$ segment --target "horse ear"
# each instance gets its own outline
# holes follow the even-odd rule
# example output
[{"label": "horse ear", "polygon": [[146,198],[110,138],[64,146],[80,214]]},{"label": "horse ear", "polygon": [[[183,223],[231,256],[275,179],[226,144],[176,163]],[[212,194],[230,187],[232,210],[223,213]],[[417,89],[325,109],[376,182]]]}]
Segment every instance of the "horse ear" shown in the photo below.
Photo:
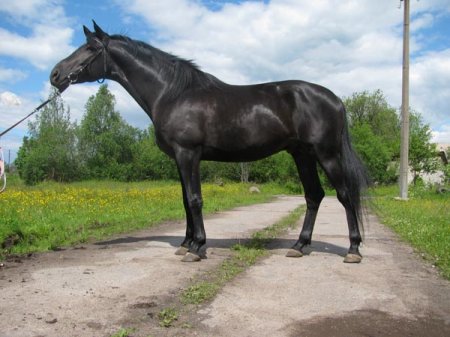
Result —
[{"label": "horse ear", "polygon": [[109,37],[109,35],[102,30],[97,24],[94,19],[93,21],[92,19],[93,23],[96,36],[102,40]]},{"label": "horse ear", "polygon": [[85,26],[83,24],[84,35],[85,33],[86,38],[92,38],[94,34]]},{"label": "horse ear", "polygon": [[94,33],[89,30],[86,26],[83,26],[84,33],[86,37],[87,43],[93,47],[97,47],[99,43],[99,42]]},{"label": "horse ear", "polygon": [[97,42],[96,44],[96,37],[94,33],[90,31],[87,27],[83,25],[84,35],[85,33],[86,39],[88,44],[94,47],[99,43]]},{"label": "horse ear", "polygon": [[96,24],[95,20],[92,20],[93,22],[95,33],[96,37],[102,41],[103,45],[106,46],[108,45],[109,41],[110,38],[108,34],[106,33]]}]

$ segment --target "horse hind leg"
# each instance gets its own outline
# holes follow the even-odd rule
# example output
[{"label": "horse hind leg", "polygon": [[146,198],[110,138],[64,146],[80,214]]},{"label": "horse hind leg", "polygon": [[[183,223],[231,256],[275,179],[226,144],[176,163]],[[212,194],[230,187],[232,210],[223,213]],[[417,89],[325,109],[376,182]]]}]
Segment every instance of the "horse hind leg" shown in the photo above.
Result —
[{"label": "horse hind leg", "polygon": [[[350,247],[344,261],[346,263],[358,263],[362,261],[362,256],[359,251],[359,247],[362,241],[362,239],[359,228],[359,220],[357,214],[358,211],[355,206],[355,198],[359,199],[359,195],[354,196],[352,190],[348,185],[349,183],[344,171],[345,169],[337,156],[330,156],[325,159],[322,158],[320,162],[330,182],[336,190],[338,199],[345,209],[349,232]],[[359,205],[359,200],[356,201]]]},{"label": "horse hind leg", "polygon": [[307,245],[311,244],[312,233],[320,204],[325,194],[320,182],[317,170],[317,159],[311,155],[303,155],[299,153],[292,153],[292,155],[296,164],[299,175],[305,191],[305,197],[307,205],[307,209],[305,215],[302,229],[298,240],[290,250],[286,254],[287,257],[301,257],[303,254],[302,249]]}]

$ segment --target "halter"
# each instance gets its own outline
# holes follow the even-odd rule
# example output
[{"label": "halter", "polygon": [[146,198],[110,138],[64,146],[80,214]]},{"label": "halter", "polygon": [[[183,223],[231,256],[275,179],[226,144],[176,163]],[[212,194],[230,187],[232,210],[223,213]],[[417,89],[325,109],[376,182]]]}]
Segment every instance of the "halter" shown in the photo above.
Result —
[{"label": "halter", "polygon": [[68,78],[70,84],[73,84],[77,82],[79,74],[84,71],[87,67],[91,65],[98,56],[103,53],[103,65],[104,71],[103,78],[96,81],[100,84],[104,82],[106,77],[107,69],[107,64],[106,59],[107,55],[106,51],[107,45],[100,41],[102,45],[102,47],[97,50],[97,52],[85,61],[78,70],[69,73],[67,77],[67,80]]}]

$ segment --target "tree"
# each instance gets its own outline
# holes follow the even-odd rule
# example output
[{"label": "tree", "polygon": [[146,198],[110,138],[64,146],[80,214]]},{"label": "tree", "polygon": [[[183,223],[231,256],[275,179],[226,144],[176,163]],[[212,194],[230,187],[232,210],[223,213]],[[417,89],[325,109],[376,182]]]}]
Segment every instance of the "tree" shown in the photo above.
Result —
[{"label": "tree", "polygon": [[421,173],[433,173],[437,169],[438,163],[436,147],[436,144],[431,143],[432,134],[429,125],[424,123],[420,114],[411,110],[410,115],[409,163],[413,176],[413,183],[415,185]]},{"label": "tree", "polygon": [[353,144],[355,149],[365,164],[370,177],[374,182],[385,183],[391,183],[395,182],[397,178],[396,165],[391,164],[393,159],[392,152],[387,143],[381,136],[375,135],[368,123],[362,123],[354,126],[351,130]]},{"label": "tree", "polygon": [[83,164],[86,169],[86,175],[90,178],[106,178],[124,180],[129,180],[131,175],[132,155],[132,148],[139,137],[139,131],[126,123],[115,109],[115,97],[108,89],[106,84],[101,85],[97,93],[89,98],[85,107],[86,112],[80,124],[78,132],[79,142],[78,146],[80,151],[83,155]]},{"label": "tree", "polygon": [[[350,97],[343,100],[348,112],[350,130],[355,148],[365,163],[372,178],[381,183],[393,183],[396,177],[394,163],[399,159],[400,137],[400,120],[394,108],[390,107],[381,91],[377,90],[372,93],[366,91],[355,93]],[[420,173],[432,173],[436,168],[437,162],[435,145],[431,143],[431,131],[428,125],[424,124],[419,112],[410,111],[410,131],[409,164],[413,173],[413,182],[416,183]]]},{"label": "tree", "polygon": [[140,139],[134,145],[132,150],[133,158],[133,179],[138,180],[148,179],[155,180],[174,180],[178,179],[178,174],[175,162],[159,149],[156,144],[155,138],[154,127],[150,126],[147,130],[142,133]]},{"label": "tree", "polygon": [[28,124],[29,132],[29,137],[25,137],[15,162],[21,177],[29,184],[33,184],[46,179],[60,181],[70,181],[78,178],[79,174],[78,155],[76,150],[75,125],[70,120],[70,109],[65,107],[62,98],[58,97],[43,108],[40,114],[36,116],[34,121]]},{"label": "tree", "polygon": [[386,145],[390,150],[393,156],[399,156],[400,132],[400,120],[395,108],[390,106],[381,90],[375,90],[374,92],[370,93],[366,91],[352,94],[352,96],[344,99],[344,104],[346,108],[348,115],[350,129],[365,124],[369,125],[374,135],[381,137]]},{"label": "tree", "polygon": [[396,175],[395,168],[392,162],[399,158],[400,127],[399,118],[395,109],[389,106],[381,90],[377,90],[372,93],[365,91],[359,93],[355,93],[350,97],[344,99],[344,104],[347,110],[350,130],[354,147],[364,162],[372,179],[376,182],[383,183],[391,183],[396,180]]}]

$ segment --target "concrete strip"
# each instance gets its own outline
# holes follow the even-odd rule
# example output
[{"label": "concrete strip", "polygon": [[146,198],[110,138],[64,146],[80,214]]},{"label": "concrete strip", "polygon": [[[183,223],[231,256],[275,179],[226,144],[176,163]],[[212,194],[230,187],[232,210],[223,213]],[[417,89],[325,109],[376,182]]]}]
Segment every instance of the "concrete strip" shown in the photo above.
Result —
[{"label": "concrete strip", "polygon": [[124,320],[143,313],[135,308],[146,308],[158,312],[168,297],[177,295],[193,276],[211,269],[221,263],[229,254],[229,246],[249,237],[250,233],[271,225],[305,201],[301,197],[279,197],[275,202],[238,208],[208,217],[205,222],[208,239],[208,258],[199,263],[182,263],[179,256],[174,255],[175,250],[184,237],[185,227],[183,223],[175,223],[90,245],[86,245],[81,249],[73,249],[37,255],[27,260],[6,263],[6,267],[0,269],[0,337],[14,337],[109,336],[120,328]]},{"label": "concrete strip", "polygon": [[[260,336],[340,336],[392,336],[384,330],[376,332],[378,316],[379,327],[386,326],[388,331],[395,331],[394,326],[404,323],[398,335],[422,336],[420,331],[409,332],[413,323],[419,319],[429,322],[430,317],[437,322],[437,331],[428,331],[426,325],[422,326],[427,336],[449,336],[450,329],[450,283],[442,279],[430,265],[422,262],[410,247],[398,241],[392,232],[379,224],[376,218],[372,216],[366,228],[366,241],[360,252],[364,255],[362,263],[357,265],[344,264],[343,259],[349,246],[348,233],[344,210],[336,198],[325,198],[318,215],[312,245],[307,251],[307,255],[297,259],[284,257],[286,251],[298,237],[299,229],[293,230],[285,237],[275,241],[271,247],[273,254],[226,286],[211,304],[199,310],[199,314],[204,316],[198,328],[198,336]],[[341,317],[353,317],[334,333],[326,322]],[[362,324],[367,324],[363,332],[355,333]],[[312,331],[318,328],[321,332],[314,335]],[[315,320],[314,329],[307,328]],[[393,321],[385,324],[387,317]]]}]

